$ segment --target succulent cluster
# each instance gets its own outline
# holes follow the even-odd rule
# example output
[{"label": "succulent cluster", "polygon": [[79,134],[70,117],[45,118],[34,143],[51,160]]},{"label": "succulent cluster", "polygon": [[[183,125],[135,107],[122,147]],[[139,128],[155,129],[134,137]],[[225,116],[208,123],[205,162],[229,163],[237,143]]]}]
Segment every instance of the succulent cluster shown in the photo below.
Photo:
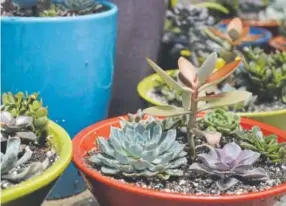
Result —
[{"label": "succulent cluster", "polygon": [[269,3],[266,8],[258,13],[258,19],[261,20],[281,20],[286,18],[286,2],[283,0],[267,0]]},{"label": "succulent cluster", "polygon": [[263,168],[253,168],[253,164],[259,159],[260,153],[249,150],[243,150],[236,143],[232,142],[225,145],[222,149],[212,148],[209,153],[198,154],[198,158],[201,163],[193,163],[189,168],[189,170],[199,172],[205,173],[211,176],[216,176],[220,179],[216,183],[217,187],[222,191],[226,190],[230,188],[239,182],[238,178],[245,179],[249,181],[265,181],[269,178],[266,172]]},{"label": "succulent cluster", "polygon": [[176,53],[182,50],[187,50],[192,52],[191,57],[190,55],[191,60],[196,66],[200,66],[200,57],[204,58],[209,54],[213,52],[218,50],[220,46],[215,42],[208,38],[204,31],[207,27],[215,25],[216,21],[213,17],[209,15],[207,8],[199,7],[195,5],[189,3],[179,2],[172,10],[168,10],[166,16],[168,24],[168,29],[167,27],[163,38],[163,42],[174,42],[175,44],[172,52]]},{"label": "succulent cluster", "polygon": [[214,131],[220,132],[221,133],[225,135],[232,134],[233,134],[240,129],[240,117],[236,114],[232,112],[229,112],[223,109],[219,108],[216,109],[207,113],[200,122],[200,125],[203,130]]},{"label": "succulent cluster", "polygon": [[275,53],[267,54],[263,52],[260,48],[255,48],[253,49],[246,47],[243,49],[246,60],[243,73],[241,74],[240,79],[236,80],[242,84],[247,87],[247,90],[252,92],[257,95],[260,101],[271,101],[274,99],[280,99],[284,103],[286,103],[286,52],[282,52],[276,51]]},{"label": "succulent cluster", "polygon": [[244,17],[246,19],[257,19],[260,12],[264,12],[268,5],[268,0],[239,0],[239,5],[238,14],[240,17]]},{"label": "succulent cluster", "polygon": [[[32,124],[28,125],[38,138],[37,137],[37,142],[42,145],[46,143],[46,138],[48,135],[48,112],[47,108],[43,106],[42,100],[39,100],[39,93],[34,93],[30,95],[19,92],[14,95],[9,92],[2,95],[2,100],[1,111],[6,111],[10,113],[12,117],[18,119],[21,115],[21,119],[23,119],[22,116],[26,116],[26,122],[32,118]],[[14,127],[13,123],[16,120],[11,120],[12,124],[9,125]]]},{"label": "succulent cluster", "polygon": [[241,147],[255,151],[259,152],[260,153],[264,156],[269,158],[272,161],[278,163],[285,162],[286,160],[286,145],[282,143],[278,143],[277,136],[272,134],[273,135],[264,136],[262,131],[261,131],[259,127],[255,126],[253,126],[251,130],[247,132],[243,131],[239,131],[236,133],[240,141],[240,143]]},{"label": "succulent cluster", "polygon": [[[49,165],[49,161],[47,158],[45,161],[41,162],[35,162],[28,164],[28,162],[31,158],[33,153],[30,149],[29,146],[21,147],[21,141],[19,137],[18,136],[8,137],[5,154],[1,152],[0,162],[1,164],[1,179],[4,180],[9,180],[14,182],[18,182],[29,179],[31,177],[40,173],[45,170],[48,166]],[[20,158],[18,157],[21,156]]]},{"label": "succulent cluster", "polygon": [[163,179],[167,179],[171,176],[179,176],[183,175],[182,166],[187,163],[186,154],[187,154],[184,150],[185,145],[181,144],[176,141],[176,130],[171,129],[166,132],[164,132],[160,123],[153,122],[146,124],[133,122],[133,123],[122,120],[121,124],[124,128],[117,128],[111,127],[111,131],[109,139],[107,140],[103,137],[97,138],[97,142],[98,152],[97,152],[89,158],[89,161],[99,166],[102,173],[110,175],[122,175],[128,177],[147,177],[156,176]]}]

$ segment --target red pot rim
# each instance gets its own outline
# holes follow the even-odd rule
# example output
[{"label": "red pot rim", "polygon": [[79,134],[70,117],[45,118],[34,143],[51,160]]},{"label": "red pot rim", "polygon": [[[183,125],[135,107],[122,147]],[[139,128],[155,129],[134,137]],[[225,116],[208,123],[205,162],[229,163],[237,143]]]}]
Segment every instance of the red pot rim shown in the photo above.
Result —
[{"label": "red pot rim", "polygon": [[[90,126],[86,128],[77,134],[72,140],[73,144],[73,162],[83,173],[91,178],[96,180],[110,187],[118,189],[122,191],[130,192],[135,193],[142,196],[151,196],[155,198],[174,200],[179,199],[177,200],[188,202],[212,202],[216,203],[221,202],[232,202],[245,201],[265,198],[286,193],[286,183],[273,187],[270,189],[260,192],[253,192],[245,194],[235,195],[198,195],[184,194],[168,192],[160,191],[156,191],[149,189],[138,187],[128,183],[123,183],[114,180],[107,176],[102,175],[94,169],[87,165],[83,157],[88,152],[81,148],[81,146],[84,141],[86,137],[92,133],[96,134],[95,130],[97,130],[115,123],[119,121],[119,117],[115,117],[101,121]],[[241,121],[243,124],[254,125],[258,126],[285,139],[286,142],[286,133],[279,129],[251,119],[241,118]],[[120,116],[125,118],[127,116]]]},{"label": "red pot rim", "polygon": [[[242,23],[249,26],[260,27],[278,27],[280,23],[279,22],[278,20],[266,20],[268,21],[264,20],[264,21],[259,20],[255,20],[245,19],[241,18],[241,20],[244,22]],[[220,23],[227,24],[233,19],[223,19]]]},{"label": "red pot rim", "polygon": [[[286,42],[286,38],[282,36],[277,36],[275,37],[271,39],[270,38],[269,45],[275,49],[281,50],[282,51],[286,51]],[[284,43],[285,45],[281,45]]]}]

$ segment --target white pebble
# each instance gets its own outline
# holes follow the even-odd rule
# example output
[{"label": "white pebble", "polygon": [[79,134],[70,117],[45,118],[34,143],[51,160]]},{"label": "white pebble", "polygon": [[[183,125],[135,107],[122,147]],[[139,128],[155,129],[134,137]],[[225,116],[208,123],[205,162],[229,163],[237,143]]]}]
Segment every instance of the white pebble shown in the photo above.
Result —
[{"label": "white pebble", "polygon": [[183,185],[187,182],[184,180],[180,180],[179,183],[179,185]]}]

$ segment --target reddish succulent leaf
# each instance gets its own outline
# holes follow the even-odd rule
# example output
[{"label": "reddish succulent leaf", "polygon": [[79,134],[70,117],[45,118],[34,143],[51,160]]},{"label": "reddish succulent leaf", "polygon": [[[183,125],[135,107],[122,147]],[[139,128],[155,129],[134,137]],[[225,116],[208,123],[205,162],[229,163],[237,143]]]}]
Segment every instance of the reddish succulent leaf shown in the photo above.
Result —
[{"label": "reddish succulent leaf", "polygon": [[219,37],[224,39],[230,42],[232,42],[231,38],[225,33],[224,33],[218,29],[214,28],[209,28],[209,31],[213,33],[214,35],[219,36]]},{"label": "reddish succulent leaf", "polygon": [[233,18],[227,26],[227,31],[228,33],[231,29],[235,29],[239,34],[242,34],[242,27],[243,29],[242,21],[238,18],[234,18],[234,20]]},{"label": "reddish succulent leaf", "polygon": [[206,82],[207,83],[213,82],[222,78],[225,77],[229,76],[230,74],[234,72],[234,71],[239,65],[241,61],[242,60],[237,60],[235,61],[234,61],[226,65],[212,74],[208,79]]},{"label": "reddish succulent leaf", "polygon": [[196,88],[198,86],[197,69],[193,66],[194,65],[185,58],[184,57],[180,57],[178,61],[178,64],[180,72],[179,77],[180,75],[181,79],[185,79],[183,80],[188,82],[183,82],[186,84],[190,83],[191,84],[191,88]]},{"label": "reddish succulent leaf", "polygon": [[263,35],[248,35],[250,36],[247,36],[241,40],[244,42],[248,42],[255,41],[261,38]]}]

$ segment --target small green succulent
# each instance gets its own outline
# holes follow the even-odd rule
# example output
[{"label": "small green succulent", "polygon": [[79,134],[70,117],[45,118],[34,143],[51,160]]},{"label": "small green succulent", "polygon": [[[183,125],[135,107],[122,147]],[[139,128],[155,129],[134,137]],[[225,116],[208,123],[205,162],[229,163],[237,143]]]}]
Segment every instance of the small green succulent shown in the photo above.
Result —
[{"label": "small green succulent", "polygon": [[240,127],[240,117],[236,114],[235,113],[226,111],[225,109],[218,108],[214,110],[207,113],[200,122],[200,127],[204,129],[205,130],[212,131],[216,131],[226,135],[235,133]]},{"label": "small green succulent", "polygon": [[275,98],[281,99],[282,102],[286,104],[286,52],[282,52],[276,51],[275,53],[267,54],[263,52],[260,48],[251,49],[246,47],[244,50],[245,58],[246,58],[244,70],[245,75],[243,76],[245,84],[249,88],[247,89],[257,95],[259,100],[264,101],[269,101]]},{"label": "small green succulent", "polygon": [[38,139],[38,143],[43,145],[46,141],[46,137],[48,136],[48,112],[47,108],[43,106],[42,100],[39,100],[39,95],[38,93],[34,93],[30,95],[19,92],[18,93],[14,95],[10,92],[6,93],[3,93],[2,98],[1,112],[2,111],[8,111],[14,118],[25,115],[23,116],[28,116],[33,118],[33,124],[31,125],[33,128],[33,132],[39,137]]},{"label": "small green succulent", "polygon": [[241,147],[255,151],[256,151],[269,158],[271,161],[281,163],[279,162],[284,162],[286,159],[286,149],[285,144],[281,143],[278,143],[277,136],[272,134],[268,136],[264,136],[262,132],[259,127],[255,126],[253,126],[251,130],[247,132],[241,130],[236,133],[240,141],[240,143]]},{"label": "small green succulent", "polygon": [[185,145],[179,143],[176,139],[176,130],[171,129],[166,132],[164,132],[160,123],[151,122],[150,124],[135,123],[131,124],[123,119],[120,124],[125,127],[119,128],[111,127],[111,132],[108,140],[103,137],[99,137],[97,140],[98,151],[93,155],[89,157],[89,161],[97,166],[99,166],[102,173],[108,175],[122,175],[128,177],[147,177],[156,176],[160,178],[167,179],[171,176],[179,176],[183,175],[183,170],[181,169],[187,162],[186,156],[187,154],[184,150]]}]

